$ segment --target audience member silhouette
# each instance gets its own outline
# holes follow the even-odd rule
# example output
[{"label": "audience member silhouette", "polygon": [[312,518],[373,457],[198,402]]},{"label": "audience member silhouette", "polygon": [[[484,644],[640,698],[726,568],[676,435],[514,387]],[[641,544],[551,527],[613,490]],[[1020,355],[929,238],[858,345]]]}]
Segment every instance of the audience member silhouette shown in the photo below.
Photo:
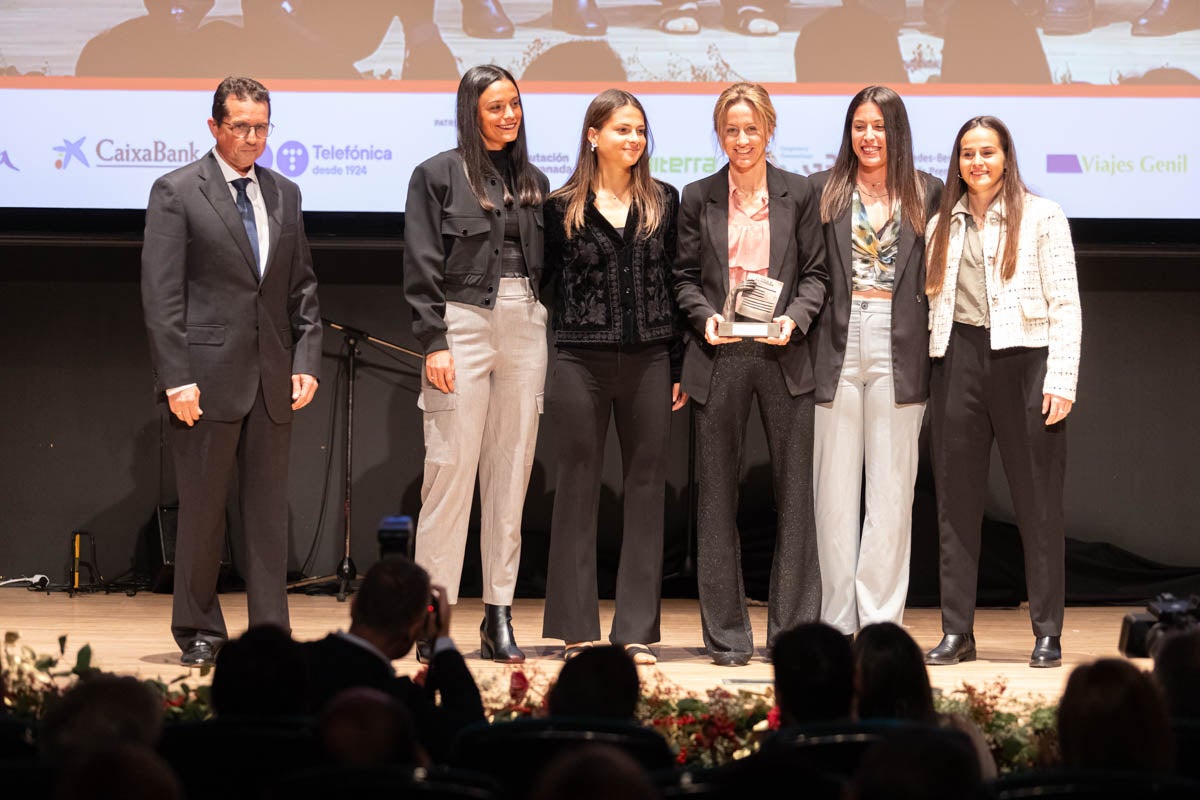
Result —
[{"label": "audience member silhouette", "polygon": [[59,771],[50,800],[182,800],[184,794],[179,780],[168,764],[151,749],[143,745],[125,742],[104,745]]},{"label": "audience member silhouette", "polygon": [[[354,687],[374,688],[396,697],[411,716],[420,743],[435,762],[443,761],[454,735],[465,726],[484,719],[482,703],[477,686],[449,636],[450,608],[441,589],[430,585],[428,573],[405,556],[389,556],[372,566],[352,600],[350,631],[331,634],[318,641],[301,643],[300,648],[309,668],[310,709],[317,714],[342,690]],[[408,654],[417,640],[432,642],[432,656],[422,686],[408,678],[396,676],[391,662]]]},{"label": "audience member silhouette", "polygon": [[97,749],[126,744],[153,749],[160,738],[163,721],[162,700],[154,690],[135,677],[95,674],[83,678],[66,692],[61,699],[48,710],[41,723],[38,744],[44,759],[51,763],[64,764],[84,759]]},{"label": "audience member silhouette", "polygon": [[1058,708],[1058,736],[1063,765],[1075,769],[1150,771],[1169,771],[1175,769],[1175,744],[1170,725],[1166,702],[1151,678],[1124,659],[1101,659],[1092,663],[1078,666],[1069,678]]},{"label": "audience member silhouette", "polygon": [[1154,660],[1153,675],[1162,689],[1170,717],[1200,720],[1200,630],[1192,630],[1168,636],[1158,650]]},{"label": "audience member silhouette", "polygon": [[271,624],[249,628],[242,636],[226,643],[217,653],[211,692],[212,707],[216,716],[271,717],[304,715],[308,709],[308,686],[307,667],[299,645],[287,632]]},{"label": "audience member silhouette", "polygon": [[348,767],[371,767],[391,765],[413,765],[428,766],[428,757],[418,744],[411,717],[405,707],[394,697],[379,690],[365,687],[354,687],[340,692],[327,703],[318,720],[318,736],[324,751],[333,764]]},{"label": "audience member silhouette", "polygon": [[[655,800],[660,796],[653,783],[642,768],[631,756],[616,748],[604,745],[587,745],[566,751],[546,765],[537,779],[529,796],[531,800],[609,800],[614,797],[626,800]],[[563,670],[588,655],[584,653],[566,664]],[[597,648],[616,650],[624,657],[623,648]]]},{"label": "audience member silhouette", "polygon": [[864,755],[846,795],[852,800],[946,800],[950,798],[970,798],[979,796],[982,778],[974,748],[966,736],[955,729],[917,728],[897,733],[872,746]]},{"label": "audience member silhouette", "polygon": [[855,686],[855,715],[860,719],[886,718],[936,725],[937,715],[934,707],[932,690],[920,648],[903,628],[893,623],[877,623],[865,627],[858,633],[853,646]]},{"label": "audience member silhouette", "polygon": [[547,698],[550,715],[632,720],[639,697],[640,685],[636,666],[623,647],[606,645],[588,648],[564,664]]},{"label": "audience member silhouette", "polygon": [[[796,42],[794,58],[797,82],[838,82],[892,85],[909,82],[899,45],[897,23],[878,12],[855,4],[848,3],[843,7],[831,8],[804,26]],[[846,53],[853,53],[853,58],[847,58]]]},{"label": "audience member silhouette", "polygon": [[845,636],[825,623],[808,623],[786,631],[777,638],[771,654],[774,670],[775,695],[783,726],[849,719],[853,700],[853,664],[851,647]]},{"label": "audience member silhouette", "polygon": [[940,79],[941,83],[1016,84],[1052,84],[1050,68],[1034,23],[1021,9],[1006,0],[958,0],[948,10],[945,32]]},{"label": "audience member silhouette", "polygon": [[924,653],[908,633],[899,625],[886,622],[868,625],[858,632],[853,645],[855,692],[855,716],[859,719],[892,719],[956,730],[965,735],[976,753],[976,769],[988,780],[997,775],[995,762],[983,734],[972,720],[957,714],[940,714],[935,710],[932,689],[924,661]]}]

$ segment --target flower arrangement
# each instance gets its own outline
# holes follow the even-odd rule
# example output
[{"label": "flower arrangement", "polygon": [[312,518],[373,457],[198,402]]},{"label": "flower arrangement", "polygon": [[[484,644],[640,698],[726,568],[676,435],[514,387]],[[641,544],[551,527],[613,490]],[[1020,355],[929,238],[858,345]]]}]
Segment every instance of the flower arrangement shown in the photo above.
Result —
[{"label": "flower arrangement", "polygon": [[[655,730],[668,741],[680,766],[711,768],[755,753],[764,737],[780,726],[779,713],[771,687],[759,692],[713,688],[700,695],[680,688],[658,670],[642,672],[642,692],[635,714],[637,720]],[[964,682],[961,689],[935,696],[935,705],[938,712],[960,714],[972,720],[983,733],[1002,773],[1054,762],[1056,747],[1056,705],[1039,697],[1013,697],[1002,679],[978,687]],[[66,637],[60,637],[58,656],[38,655],[13,633],[6,633],[0,659],[0,683],[4,708],[15,717],[36,721],[76,682],[102,673],[92,665],[92,650],[87,644],[78,649],[72,666],[65,667]],[[547,714],[546,702],[555,675],[529,663],[490,671],[477,679],[489,723]],[[210,688],[207,684],[191,685],[182,675],[168,682],[156,678],[144,681],[161,696],[166,720],[201,720],[211,715]],[[413,679],[422,684],[426,672],[423,668]]]},{"label": "flower arrangement", "polygon": [[999,679],[978,687],[964,682],[961,689],[935,695],[935,709],[941,713],[961,714],[975,723],[983,734],[1001,773],[1024,770],[1057,762],[1056,705],[1038,696],[1014,697],[1008,693],[1006,681]]},{"label": "flower arrangement", "polygon": [[[0,683],[3,707],[15,717],[32,721],[41,718],[76,681],[86,680],[104,673],[92,665],[92,650],[86,643],[76,652],[74,664],[69,668],[59,666],[65,657],[67,636],[58,637],[58,656],[37,655],[33,649],[20,643],[19,633],[6,632],[0,658]],[[211,716],[210,687],[206,685],[191,685],[184,681],[187,676],[180,676],[169,682],[156,678],[143,680],[161,697],[165,720],[198,720]],[[203,668],[200,675],[207,675],[209,668]]]}]

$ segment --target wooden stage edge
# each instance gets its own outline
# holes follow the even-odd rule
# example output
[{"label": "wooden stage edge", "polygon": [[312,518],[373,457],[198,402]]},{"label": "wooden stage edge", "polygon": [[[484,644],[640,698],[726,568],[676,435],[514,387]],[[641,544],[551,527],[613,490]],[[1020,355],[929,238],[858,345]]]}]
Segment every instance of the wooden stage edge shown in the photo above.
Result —
[{"label": "wooden stage edge", "polygon": [[[58,637],[66,634],[68,660],[82,644],[91,644],[95,665],[108,671],[170,680],[190,671],[178,664],[178,652],[169,631],[170,595],[78,594],[31,592],[26,589],[0,588],[0,630],[19,632],[22,643],[40,654],[56,654]],[[1004,681],[1011,697],[1037,695],[1051,700],[1060,696],[1073,666],[1103,657],[1119,657],[1118,642],[1123,614],[1140,609],[1131,607],[1068,607],[1063,637],[1064,666],[1056,669],[1031,669],[1026,663],[1034,641],[1026,607],[978,610],[975,628],[979,654],[978,661],[954,666],[928,668],[933,687],[949,692],[960,688],[964,682],[979,686],[998,680]],[[704,654],[697,600],[671,599],[662,602],[662,641],[652,647],[660,659],[656,667],[642,667],[644,680],[666,680],[690,692],[702,693],[711,688],[762,690],[773,678],[772,666],[764,660],[766,608],[752,605],[750,613],[760,653],[746,666],[735,668],[714,666]],[[517,640],[529,657],[525,667],[549,678],[561,668],[561,642],[541,638],[543,599],[519,599],[514,603],[513,618]],[[333,597],[294,594],[289,597],[293,635],[300,640],[316,639],[349,625],[349,605]],[[452,634],[477,679],[490,681],[510,668],[479,660],[478,627],[483,613],[480,599],[464,598],[452,610]],[[903,624],[924,650],[933,647],[941,636],[938,609],[907,609]],[[245,594],[222,594],[221,601],[232,636],[246,627]],[[601,630],[607,632],[613,609],[612,601],[601,601]],[[414,673],[419,666],[412,655],[395,663],[398,673]],[[1141,669],[1150,669],[1149,660],[1133,659]]]}]

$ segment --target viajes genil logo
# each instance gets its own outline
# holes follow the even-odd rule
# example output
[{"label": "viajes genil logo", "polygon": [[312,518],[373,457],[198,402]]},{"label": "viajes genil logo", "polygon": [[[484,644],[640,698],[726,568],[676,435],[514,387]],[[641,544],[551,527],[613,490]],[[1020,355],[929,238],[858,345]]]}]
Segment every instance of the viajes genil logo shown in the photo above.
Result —
[{"label": "viajes genil logo", "polygon": [[1187,153],[1123,154],[1102,153],[1098,154],[1048,154],[1046,158],[1046,172],[1052,174],[1084,174],[1106,176],[1115,176],[1139,174],[1162,175],[1184,175],[1190,172]]},{"label": "viajes genil logo", "polygon": [[55,168],[61,170],[65,169],[75,160],[79,161],[85,167],[91,167],[82,149],[87,136],[72,142],[64,138],[62,146],[56,146],[52,148],[61,155],[55,162]]},{"label": "viajes genil logo", "polygon": [[309,156],[307,148],[302,144],[296,141],[287,141],[279,147],[275,154],[276,169],[282,174],[288,177],[295,177],[301,174],[307,169],[309,162]]},{"label": "viajes genil logo", "polygon": [[0,151],[0,165],[7,167],[14,171],[20,171],[19,168],[14,165],[7,150]]},{"label": "viajes genil logo", "polygon": [[1084,172],[1077,156],[1073,154],[1047,154],[1046,159],[1046,169],[1047,173],[1069,174],[1076,174]]}]

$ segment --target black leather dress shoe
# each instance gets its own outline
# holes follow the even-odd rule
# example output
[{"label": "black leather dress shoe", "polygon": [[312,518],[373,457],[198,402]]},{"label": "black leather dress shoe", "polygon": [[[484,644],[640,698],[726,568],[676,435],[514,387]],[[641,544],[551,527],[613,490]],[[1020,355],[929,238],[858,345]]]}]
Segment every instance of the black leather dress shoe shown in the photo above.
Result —
[{"label": "black leather dress shoe", "polygon": [[505,13],[498,0],[462,0],[462,28],[464,33],[474,38],[497,39],[511,38],[514,33],[514,25]]},{"label": "black leather dress shoe", "polygon": [[1095,0],[1049,0],[1046,4],[1043,20],[1043,30],[1046,35],[1076,35],[1086,33],[1092,30],[1094,18]]},{"label": "black leather dress shoe", "polygon": [[1036,638],[1035,646],[1031,654],[1029,665],[1036,668],[1045,668],[1060,667],[1062,658],[1060,636],[1045,636]]},{"label": "black leather dress shoe", "polygon": [[711,659],[713,663],[719,666],[744,666],[750,661],[752,654],[727,651],[716,652],[710,653]]},{"label": "black leather dress shoe", "polygon": [[926,654],[924,662],[928,665],[951,665],[976,659],[976,647],[973,632],[962,634],[944,634],[940,643]]},{"label": "black leather dress shoe", "polygon": [[1132,24],[1131,35],[1142,36],[1164,36],[1187,30],[1200,28],[1200,0],[1155,0]]},{"label": "black leather dress shoe", "polygon": [[199,667],[213,664],[215,660],[215,648],[209,641],[200,639],[193,639],[181,655],[180,663],[185,666],[194,666]]},{"label": "black leather dress shoe", "polygon": [[605,35],[607,28],[606,21],[596,6],[594,0],[553,0],[552,23],[555,28],[572,34],[584,36],[596,36]]}]

